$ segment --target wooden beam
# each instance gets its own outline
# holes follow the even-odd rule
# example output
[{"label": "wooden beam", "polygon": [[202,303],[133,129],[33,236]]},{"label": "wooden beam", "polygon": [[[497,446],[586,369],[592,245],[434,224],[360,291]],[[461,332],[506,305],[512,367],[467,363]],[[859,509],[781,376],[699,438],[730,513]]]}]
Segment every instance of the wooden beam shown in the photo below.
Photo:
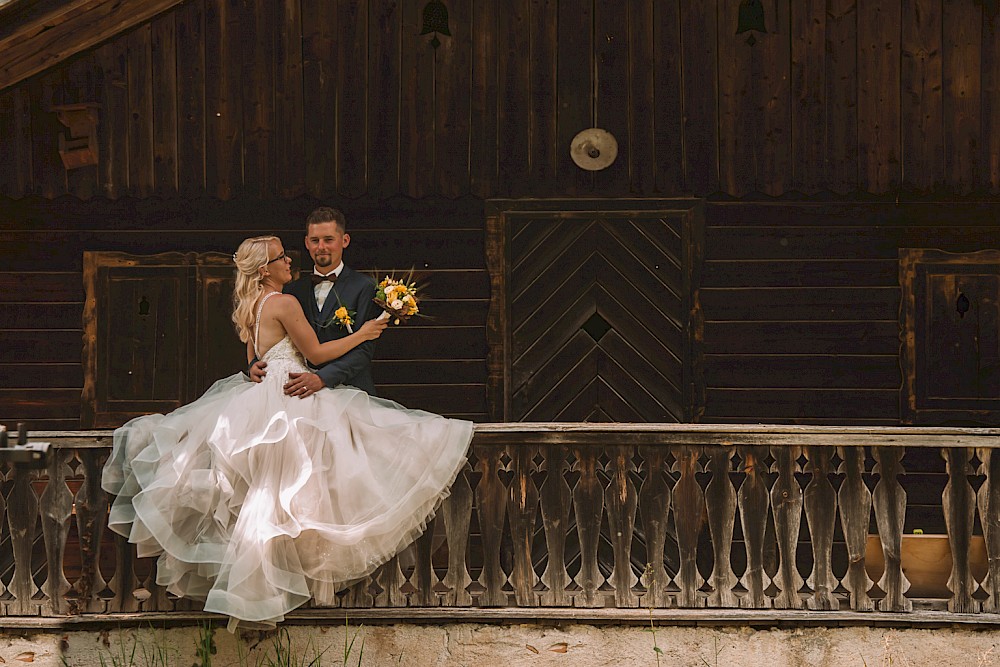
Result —
[{"label": "wooden beam", "polygon": [[0,50],[3,54],[3,61],[0,65],[0,90],[7,88],[72,56],[142,23],[178,4],[181,0],[46,0],[22,9],[16,6],[10,8],[10,21],[4,21],[0,33]]}]

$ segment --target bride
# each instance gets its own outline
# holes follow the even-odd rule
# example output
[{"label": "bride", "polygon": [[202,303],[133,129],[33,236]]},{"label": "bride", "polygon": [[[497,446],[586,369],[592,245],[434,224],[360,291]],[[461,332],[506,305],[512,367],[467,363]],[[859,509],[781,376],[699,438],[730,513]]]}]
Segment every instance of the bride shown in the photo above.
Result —
[{"label": "bride", "polygon": [[115,431],[112,453],[104,468],[102,487],[114,495],[108,526],[137,545],[138,556],[158,556],[156,581],[174,595],[204,600],[204,610],[231,616],[230,630],[239,623],[272,626],[309,599],[329,606],[338,590],[370,573],[421,534],[464,464],[473,424],[405,407],[344,385],[302,398],[286,396],[282,390],[289,373],[308,371],[305,359],[317,364],[339,357],[362,342],[379,337],[387,320],[370,320],[348,337],[320,344],[295,297],[281,294],[281,287],[291,280],[290,262],[276,236],[245,239],[233,257],[237,266],[233,321],[249,356],[267,361],[269,371],[261,384],[249,383],[241,372],[216,382],[203,396],[167,415],[149,415],[134,419]]}]

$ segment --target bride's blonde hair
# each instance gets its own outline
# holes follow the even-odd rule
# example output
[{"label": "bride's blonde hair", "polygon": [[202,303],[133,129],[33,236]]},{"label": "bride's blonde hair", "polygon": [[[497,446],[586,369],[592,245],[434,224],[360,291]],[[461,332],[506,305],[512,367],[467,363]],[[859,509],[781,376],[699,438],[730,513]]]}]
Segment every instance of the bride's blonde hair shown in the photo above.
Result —
[{"label": "bride's blonde hair", "polygon": [[234,310],[232,318],[241,342],[248,342],[251,338],[255,315],[253,308],[263,289],[261,282],[263,278],[260,269],[268,264],[268,250],[270,241],[279,239],[275,236],[270,235],[248,238],[241,243],[233,257],[236,266],[235,281],[233,296]]}]

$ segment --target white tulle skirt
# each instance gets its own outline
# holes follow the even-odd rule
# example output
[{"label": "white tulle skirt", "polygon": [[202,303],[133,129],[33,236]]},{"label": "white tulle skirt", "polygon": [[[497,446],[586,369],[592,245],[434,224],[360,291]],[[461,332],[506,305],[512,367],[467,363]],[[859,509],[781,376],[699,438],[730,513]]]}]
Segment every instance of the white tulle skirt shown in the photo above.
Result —
[{"label": "white tulle skirt", "polygon": [[270,625],[282,621],[286,613],[313,598],[319,604],[330,604],[336,591],[365,576],[414,540],[425,528],[465,462],[473,424],[411,409],[350,387],[327,388],[305,399],[285,397],[277,377],[256,385],[238,374],[215,383],[200,399],[169,414],[139,417],[117,430],[103,477],[103,488],[116,496],[110,511],[109,526],[136,544],[139,556],[157,556],[157,582],[175,595],[204,600],[206,610],[256,624]]}]

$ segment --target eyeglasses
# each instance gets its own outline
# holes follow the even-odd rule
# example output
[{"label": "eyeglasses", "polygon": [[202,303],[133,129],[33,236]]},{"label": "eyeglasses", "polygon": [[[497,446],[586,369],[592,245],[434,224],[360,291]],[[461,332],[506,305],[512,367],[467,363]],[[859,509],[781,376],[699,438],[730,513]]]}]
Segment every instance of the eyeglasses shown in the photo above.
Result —
[{"label": "eyeglasses", "polygon": [[266,262],[265,266],[277,261],[282,260],[286,258],[286,253],[282,252],[282,253],[273,259],[272,259],[267,262]]}]

